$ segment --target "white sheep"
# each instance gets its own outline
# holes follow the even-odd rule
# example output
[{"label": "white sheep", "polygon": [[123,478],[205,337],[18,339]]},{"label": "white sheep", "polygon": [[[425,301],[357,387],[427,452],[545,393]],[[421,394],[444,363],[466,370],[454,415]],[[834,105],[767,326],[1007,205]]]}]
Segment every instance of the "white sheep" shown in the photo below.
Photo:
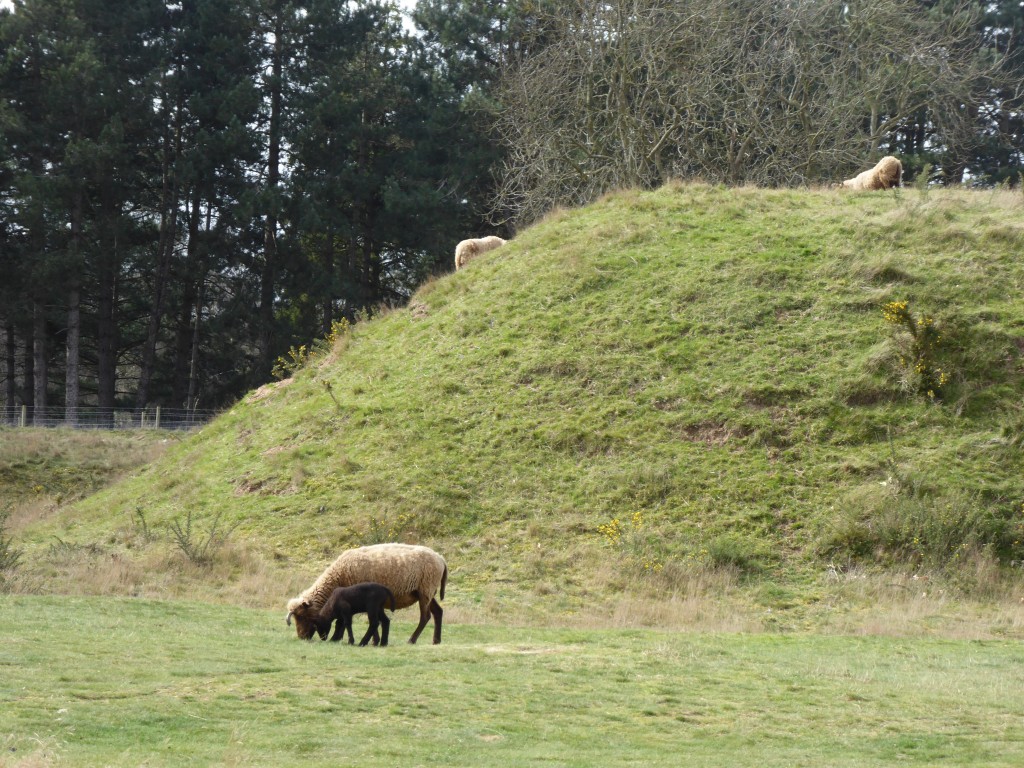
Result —
[{"label": "white sheep", "polygon": [[862,172],[855,177],[842,182],[842,187],[858,190],[883,190],[900,186],[902,177],[902,163],[894,156],[884,156],[872,169]]},{"label": "white sheep", "polygon": [[420,608],[420,620],[408,643],[415,643],[432,614],[434,621],[433,644],[440,643],[443,611],[434,595],[443,601],[448,573],[446,562],[441,555],[424,546],[395,543],[387,543],[347,550],[325,569],[315,582],[301,594],[287,602],[287,624],[295,619],[297,635],[302,639],[310,639],[316,630],[314,618],[335,589],[365,582],[376,582],[393,591],[396,610],[418,603]]},{"label": "white sheep", "polygon": [[493,250],[507,243],[506,240],[496,236],[488,236],[488,237],[464,240],[458,243],[455,250],[455,268],[457,270],[463,267],[472,259],[483,253]]}]

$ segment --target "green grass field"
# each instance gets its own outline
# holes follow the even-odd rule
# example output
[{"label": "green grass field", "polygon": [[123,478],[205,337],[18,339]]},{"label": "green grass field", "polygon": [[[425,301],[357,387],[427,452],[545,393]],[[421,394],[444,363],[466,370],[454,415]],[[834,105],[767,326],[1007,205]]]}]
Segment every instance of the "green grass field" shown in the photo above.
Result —
[{"label": "green grass field", "polygon": [[412,627],[407,611],[395,615],[392,646],[378,648],[298,641],[279,613],[182,602],[100,598],[1,597],[5,628],[0,656],[0,765],[111,766],[251,765],[514,766],[888,766],[896,765],[1013,766],[1024,764],[1024,651],[1018,642],[661,632],[653,630],[545,629],[449,624],[441,646],[405,644]]}]

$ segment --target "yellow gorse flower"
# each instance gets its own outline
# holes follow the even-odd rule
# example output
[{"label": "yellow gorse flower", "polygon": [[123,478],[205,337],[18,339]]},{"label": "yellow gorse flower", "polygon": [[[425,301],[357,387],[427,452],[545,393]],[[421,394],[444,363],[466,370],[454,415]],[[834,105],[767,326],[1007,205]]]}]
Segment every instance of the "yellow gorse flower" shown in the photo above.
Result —
[{"label": "yellow gorse flower", "polygon": [[603,535],[608,542],[612,544],[617,544],[621,541],[622,529],[618,518],[614,518],[608,523],[599,525],[597,528],[598,532]]},{"label": "yellow gorse flower", "polygon": [[894,301],[888,303],[883,306],[882,311],[884,318],[889,322],[893,324],[904,324],[909,316],[907,301]]}]

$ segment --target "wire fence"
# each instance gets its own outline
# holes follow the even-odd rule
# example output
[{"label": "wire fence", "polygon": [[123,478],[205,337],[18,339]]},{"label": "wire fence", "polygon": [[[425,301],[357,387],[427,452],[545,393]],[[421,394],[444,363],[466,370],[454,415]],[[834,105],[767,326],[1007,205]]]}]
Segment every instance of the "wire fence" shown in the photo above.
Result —
[{"label": "wire fence", "polygon": [[0,426],[122,430],[137,429],[188,430],[199,428],[213,419],[217,412],[210,410],[163,408],[159,406],[143,409],[115,409],[81,406],[73,411],[60,407],[39,408],[31,406],[0,407]]}]

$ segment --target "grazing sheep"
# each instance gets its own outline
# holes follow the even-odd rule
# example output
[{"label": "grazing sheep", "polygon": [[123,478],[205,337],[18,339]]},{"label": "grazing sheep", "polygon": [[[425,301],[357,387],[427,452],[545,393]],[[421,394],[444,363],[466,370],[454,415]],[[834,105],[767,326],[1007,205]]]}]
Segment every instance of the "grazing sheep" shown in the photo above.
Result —
[{"label": "grazing sheep", "polygon": [[902,173],[902,164],[898,159],[892,156],[884,156],[872,169],[862,172],[855,177],[842,182],[842,187],[858,190],[884,190],[901,185]]},{"label": "grazing sheep", "polygon": [[434,620],[433,644],[440,643],[443,611],[434,595],[443,601],[448,574],[447,564],[442,556],[427,547],[395,543],[387,543],[346,550],[303,593],[289,601],[287,605],[289,626],[294,616],[298,637],[308,640],[316,630],[315,619],[335,588],[367,582],[378,582],[392,591],[396,610],[418,603],[420,610],[420,620],[408,643],[415,643],[432,615]]},{"label": "grazing sheep", "polygon": [[457,270],[463,267],[472,259],[483,253],[493,250],[505,244],[508,241],[496,236],[489,236],[483,238],[463,240],[457,244],[455,251],[455,268]]},{"label": "grazing sheep", "polygon": [[370,625],[360,643],[361,647],[366,646],[372,636],[376,645],[378,625],[381,627],[379,642],[381,646],[387,646],[390,621],[385,611],[386,606],[395,611],[395,601],[393,593],[385,586],[372,582],[363,582],[352,586],[336,588],[321,609],[318,616],[312,620],[322,641],[330,631],[331,624],[336,618],[337,624],[331,642],[338,642],[347,631],[350,645],[355,644],[352,629],[352,618],[354,614],[366,613]]}]

